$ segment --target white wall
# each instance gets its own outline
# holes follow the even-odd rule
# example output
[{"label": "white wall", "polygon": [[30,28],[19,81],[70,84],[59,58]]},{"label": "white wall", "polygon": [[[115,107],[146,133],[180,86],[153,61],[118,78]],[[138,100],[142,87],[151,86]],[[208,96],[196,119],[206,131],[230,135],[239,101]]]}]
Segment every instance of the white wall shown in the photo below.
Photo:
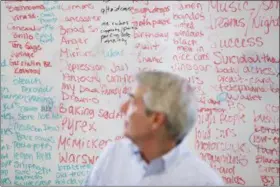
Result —
[{"label": "white wall", "polygon": [[134,82],[133,76],[139,71],[150,69],[169,71],[185,76],[197,90],[200,109],[197,125],[188,140],[189,148],[219,171],[228,185],[279,185],[279,23],[279,1],[240,1],[231,2],[203,1],[199,2],[175,1],[101,2],[68,1],[60,2],[34,1],[10,2],[1,2],[1,156],[1,183],[17,185],[80,185],[91,167],[108,142],[122,138],[123,118],[119,112],[119,104],[124,101]]}]

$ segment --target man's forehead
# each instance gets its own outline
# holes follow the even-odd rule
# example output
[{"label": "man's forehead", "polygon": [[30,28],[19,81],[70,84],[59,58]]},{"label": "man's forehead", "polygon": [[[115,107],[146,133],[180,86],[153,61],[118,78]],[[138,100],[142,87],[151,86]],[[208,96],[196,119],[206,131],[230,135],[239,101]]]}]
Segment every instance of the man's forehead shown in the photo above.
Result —
[{"label": "man's forehead", "polygon": [[138,83],[135,83],[134,85],[133,83],[131,95],[134,97],[140,97],[146,92],[147,88],[147,87]]}]

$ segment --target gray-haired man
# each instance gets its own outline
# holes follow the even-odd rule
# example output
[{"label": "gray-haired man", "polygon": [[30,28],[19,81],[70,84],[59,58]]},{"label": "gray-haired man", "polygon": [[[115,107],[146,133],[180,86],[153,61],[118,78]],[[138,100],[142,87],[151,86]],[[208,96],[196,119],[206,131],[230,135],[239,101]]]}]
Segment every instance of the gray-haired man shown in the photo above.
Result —
[{"label": "gray-haired man", "polygon": [[126,114],[127,118],[125,122],[125,130],[124,134],[126,138],[120,141],[110,144],[102,154],[87,178],[85,182],[85,186],[120,185],[168,185],[201,186],[210,185],[212,186],[223,185],[222,179],[204,162],[197,157],[193,155],[187,150],[184,139],[194,126],[196,119],[196,100],[192,89],[184,79],[174,74],[165,72],[156,71],[152,72],[142,72],[136,75],[137,85],[133,93],[130,94],[130,98],[121,106],[121,111]]}]

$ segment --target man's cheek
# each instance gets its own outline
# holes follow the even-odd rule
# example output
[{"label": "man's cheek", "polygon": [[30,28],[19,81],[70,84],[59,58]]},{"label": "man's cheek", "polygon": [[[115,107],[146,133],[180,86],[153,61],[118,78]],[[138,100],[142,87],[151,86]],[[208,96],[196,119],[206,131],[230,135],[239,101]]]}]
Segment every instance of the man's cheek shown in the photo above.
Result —
[{"label": "man's cheek", "polygon": [[130,116],[137,111],[137,107],[132,105],[129,105],[127,113],[128,118]]}]

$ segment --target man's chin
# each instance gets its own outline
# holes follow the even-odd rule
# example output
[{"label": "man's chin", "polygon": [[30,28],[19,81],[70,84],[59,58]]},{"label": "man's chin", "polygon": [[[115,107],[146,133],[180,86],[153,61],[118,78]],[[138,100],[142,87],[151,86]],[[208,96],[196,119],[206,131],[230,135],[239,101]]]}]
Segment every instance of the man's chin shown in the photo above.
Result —
[{"label": "man's chin", "polygon": [[132,138],[134,137],[130,135],[129,132],[125,131],[123,136],[126,138],[130,139],[131,141],[135,140]]},{"label": "man's chin", "polygon": [[129,133],[125,130],[123,136],[130,139],[130,137]]}]

